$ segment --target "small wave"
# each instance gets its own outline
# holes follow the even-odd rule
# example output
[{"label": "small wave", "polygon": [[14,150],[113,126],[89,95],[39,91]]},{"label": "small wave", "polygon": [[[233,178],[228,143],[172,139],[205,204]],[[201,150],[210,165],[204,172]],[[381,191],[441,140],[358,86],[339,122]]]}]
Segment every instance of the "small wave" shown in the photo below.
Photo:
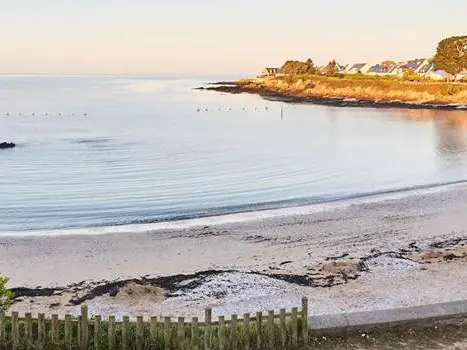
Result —
[{"label": "small wave", "polygon": [[427,195],[443,191],[451,190],[457,186],[467,184],[467,179],[444,183],[439,183],[360,194],[337,198],[315,203],[280,207],[269,207],[263,206],[261,210],[256,205],[256,210],[251,206],[250,210],[237,208],[237,211],[225,212],[216,211],[209,214],[209,211],[191,215],[180,215],[165,219],[151,220],[135,220],[130,223],[121,223],[110,225],[87,227],[54,229],[0,232],[0,236],[21,237],[99,235],[121,233],[135,233],[154,232],[166,230],[179,230],[197,227],[238,223],[276,218],[306,215],[326,211],[343,209],[356,205],[363,205],[391,200],[397,200],[413,196]]},{"label": "small wave", "polygon": [[72,142],[76,144],[104,144],[113,141],[113,139],[109,138],[84,138],[86,139],[81,139],[73,140]]}]

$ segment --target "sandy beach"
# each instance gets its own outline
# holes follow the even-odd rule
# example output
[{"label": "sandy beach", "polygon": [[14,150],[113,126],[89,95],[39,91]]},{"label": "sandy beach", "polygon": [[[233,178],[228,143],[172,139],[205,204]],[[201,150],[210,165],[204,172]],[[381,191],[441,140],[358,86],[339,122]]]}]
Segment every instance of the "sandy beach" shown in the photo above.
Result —
[{"label": "sandy beach", "polygon": [[202,316],[205,307],[212,307],[215,315],[249,312],[298,306],[303,295],[310,299],[310,314],[324,314],[392,308],[466,299],[467,293],[463,282],[467,276],[466,262],[467,224],[467,185],[458,184],[434,191],[415,193],[399,198],[331,207],[311,213],[261,218],[247,221],[173,229],[94,235],[76,235],[29,237],[0,236],[0,271],[11,279],[9,285],[17,294],[12,310],[65,314],[78,312],[81,303],[86,303],[93,314],[169,315]]}]

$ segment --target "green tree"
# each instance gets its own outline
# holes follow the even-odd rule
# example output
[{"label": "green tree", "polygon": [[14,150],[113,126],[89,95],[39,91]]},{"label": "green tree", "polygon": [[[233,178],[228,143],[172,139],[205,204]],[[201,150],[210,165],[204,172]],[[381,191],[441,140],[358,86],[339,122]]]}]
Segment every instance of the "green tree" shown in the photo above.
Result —
[{"label": "green tree", "polygon": [[6,288],[6,285],[9,279],[5,277],[0,274],[0,311],[6,311],[9,307],[11,305],[13,297],[14,296],[12,292]]},{"label": "green tree", "polygon": [[437,69],[441,69],[452,75],[457,75],[465,69],[467,69],[467,36],[455,36],[443,40],[439,42],[437,49],[436,55],[434,57],[434,61]]},{"label": "green tree", "polygon": [[334,60],[332,60],[332,61],[328,63],[324,70],[326,75],[329,76],[335,76],[337,75],[339,71],[339,67],[337,62]]},{"label": "green tree", "polygon": [[295,75],[308,74],[312,74],[316,73],[316,68],[312,60],[310,59],[309,59],[305,62],[294,60],[289,60],[285,62],[281,68],[282,73],[286,74]]}]

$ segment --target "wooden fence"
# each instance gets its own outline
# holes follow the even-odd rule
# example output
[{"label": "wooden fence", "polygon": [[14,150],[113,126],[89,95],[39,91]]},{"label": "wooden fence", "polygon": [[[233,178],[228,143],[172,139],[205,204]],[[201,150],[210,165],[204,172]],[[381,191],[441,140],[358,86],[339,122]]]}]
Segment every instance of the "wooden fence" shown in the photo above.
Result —
[{"label": "wooden fence", "polygon": [[199,322],[195,316],[187,323],[182,316],[174,321],[169,317],[152,317],[145,321],[142,316],[138,316],[135,321],[130,321],[129,316],[123,316],[121,323],[111,316],[105,321],[100,315],[89,318],[87,306],[82,306],[80,316],[74,317],[67,315],[61,320],[56,314],[47,319],[44,314],[39,314],[37,318],[32,318],[30,313],[26,313],[24,317],[19,317],[17,312],[6,315],[0,311],[0,349],[80,349],[194,349],[198,350],[283,349],[297,349],[308,344],[308,304],[307,299],[303,297],[301,310],[292,307],[291,312],[281,309],[278,313],[271,310],[265,315],[261,312],[251,315],[247,313],[241,318],[234,314],[228,319],[220,315],[217,321],[212,320],[212,309],[206,309],[204,322]]}]

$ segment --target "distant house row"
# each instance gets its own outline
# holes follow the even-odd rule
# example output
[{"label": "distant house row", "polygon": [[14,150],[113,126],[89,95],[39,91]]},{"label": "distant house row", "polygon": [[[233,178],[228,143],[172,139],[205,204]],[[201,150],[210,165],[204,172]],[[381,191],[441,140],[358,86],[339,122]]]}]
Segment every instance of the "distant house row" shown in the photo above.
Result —
[{"label": "distant house row", "polygon": [[[436,70],[434,64],[425,58],[421,58],[403,62],[386,61],[378,64],[372,65],[368,63],[359,63],[351,65],[347,65],[343,66],[336,63],[336,69],[338,74],[360,74],[374,76],[395,76],[402,77],[404,73],[410,70],[423,77],[435,80],[447,80],[449,74],[442,70]],[[283,75],[280,68],[264,68],[261,73],[260,77],[268,76]],[[318,68],[318,71],[323,74],[327,74],[330,66],[323,66]],[[462,78],[467,77],[467,71],[457,77],[458,78]]]}]

